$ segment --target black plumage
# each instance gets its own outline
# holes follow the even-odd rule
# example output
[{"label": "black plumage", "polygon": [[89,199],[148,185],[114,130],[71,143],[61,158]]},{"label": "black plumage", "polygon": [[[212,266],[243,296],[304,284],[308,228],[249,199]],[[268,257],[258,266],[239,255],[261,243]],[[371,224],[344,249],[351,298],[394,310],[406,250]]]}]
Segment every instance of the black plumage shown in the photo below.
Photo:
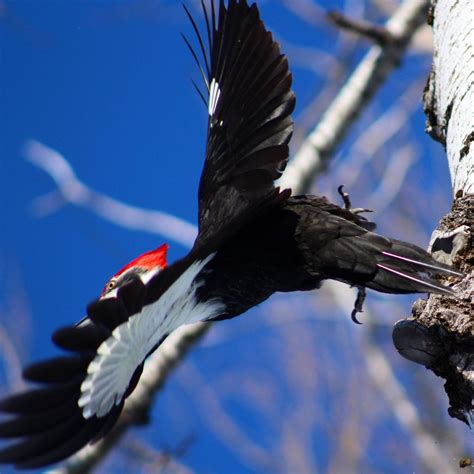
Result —
[{"label": "black plumage", "polygon": [[428,292],[454,294],[453,290],[436,281],[431,275],[442,273],[460,276],[460,272],[433,260],[427,252],[414,245],[379,235],[368,229],[374,229],[374,224],[362,217],[331,203],[322,197],[310,196],[296,196],[290,198],[259,216],[238,231],[229,239],[209,265],[210,272],[206,277],[206,284],[200,288],[202,298],[212,298],[225,295],[226,311],[215,319],[225,319],[234,317],[265,300],[275,292],[304,291],[318,288],[325,279],[334,279],[356,287],[367,288],[386,293],[405,293]]},{"label": "black plumage", "polygon": [[[293,129],[293,124],[290,115],[295,105],[295,97],[291,87],[291,79],[287,59],[262,23],[256,5],[248,6],[246,1],[230,1],[227,10],[220,0],[218,22],[215,14],[213,1],[211,18],[206,14],[210,43],[209,55],[202,47],[205,65],[202,70],[209,69],[206,81],[210,96],[209,102],[213,105],[217,87],[220,92],[214,107],[210,104],[207,138],[206,156],[198,193],[199,211],[199,234],[195,246],[210,245],[215,247],[246,222],[289,195],[280,196],[273,184],[274,180],[280,177],[288,159],[288,145]],[[197,36],[201,37],[196,27]]]},{"label": "black plumage", "polygon": [[[330,203],[324,198],[312,196],[292,196],[289,190],[281,191],[273,185],[285,168],[288,158],[288,145],[293,129],[291,117],[295,102],[287,60],[261,20],[256,5],[249,6],[246,0],[229,0],[227,8],[222,0],[217,15],[212,1],[210,13],[203,7],[210,50],[206,52],[205,41],[188,11],[203,58],[200,68],[208,93],[208,123],[206,157],[199,187],[199,234],[192,250],[188,255],[144,282],[141,278],[149,269],[131,268],[109,298],[103,295],[87,307],[87,317],[74,326],[59,329],[53,336],[53,342],[68,354],[32,365],[24,371],[25,378],[41,386],[0,401],[0,411],[10,416],[0,426],[0,438],[16,440],[0,450],[0,463],[12,463],[18,468],[42,467],[66,458],[88,443],[103,437],[116,422],[126,398],[134,390],[142,372],[144,360],[138,362],[120,399],[102,416],[86,416],[79,401],[85,390],[83,386],[101,347],[113,338],[116,330],[126,328],[150,307],[160,307],[165,295],[196,262],[209,261],[190,285],[191,298],[204,305],[219,302],[219,311],[208,318],[217,320],[235,317],[275,293],[318,288],[325,279],[339,280],[358,287],[362,295],[365,288],[391,293],[432,292],[452,294],[451,290],[430,277],[430,273],[460,274],[449,267],[437,263],[423,250],[410,244],[380,236],[373,232],[375,225],[358,214]],[[159,333],[150,352],[154,351],[168,333],[168,328]],[[186,40],[195,59],[199,62],[198,55]],[[108,390],[102,378],[99,390]],[[362,298],[358,298],[355,310],[360,309]],[[163,326],[169,315],[163,314]],[[179,315],[185,323],[186,315]]]},{"label": "black plumage", "polygon": [[[108,338],[115,327],[126,321],[132,313],[128,312],[122,298],[122,291],[127,299],[133,290],[133,298],[129,299],[133,304],[134,312],[137,308],[137,300],[141,294],[142,300],[138,305],[143,307],[144,286],[136,279],[119,289],[115,298],[98,300],[88,306],[88,317],[75,326],[58,329],[52,336],[53,341],[61,348],[69,352],[69,355],[54,358],[30,365],[22,372],[25,379],[41,385],[41,387],[0,400],[0,411],[14,416],[8,420],[0,423],[0,438],[22,438],[22,440],[0,450],[0,463],[13,463],[18,469],[27,469],[36,468],[57,462],[73,454],[90,441],[103,437],[115,423],[123,408],[123,400],[104,417],[84,418],[78,402],[81,394],[81,384],[85,379],[88,367],[102,342]],[[142,363],[135,371],[136,375],[130,382],[127,395],[135,388],[143,367]]]}]

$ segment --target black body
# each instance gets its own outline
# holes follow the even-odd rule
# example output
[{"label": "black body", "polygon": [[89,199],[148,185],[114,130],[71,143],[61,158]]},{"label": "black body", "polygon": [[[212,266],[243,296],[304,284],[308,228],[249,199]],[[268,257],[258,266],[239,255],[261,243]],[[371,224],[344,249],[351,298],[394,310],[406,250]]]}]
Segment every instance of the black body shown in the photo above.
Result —
[{"label": "black body", "polygon": [[[0,437],[14,440],[0,451],[0,463],[14,464],[18,468],[42,467],[66,458],[88,443],[102,438],[116,422],[126,398],[134,389],[141,375],[143,360],[136,368],[123,399],[103,416],[84,417],[78,402],[81,395],[81,385],[100,345],[111,337],[114,330],[142,312],[144,306],[160,303],[160,297],[192,264],[216,253],[198,277],[201,285],[197,291],[197,300],[205,302],[218,299],[224,303],[224,310],[213,319],[225,319],[239,315],[279,291],[311,290],[318,287],[324,279],[336,279],[358,287],[393,293],[403,293],[431,291],[452,294],[452,290],[431,279],[428,272],[437,271],[460,275],[456,271],[436,262],[423,250],[410,244],[388,239],[372,232],[374,225],[355,213],[331,204],[323,198],[311,196],[290,197],[291,191],[274,188],[274,182],[282,173],[288,159],[288,145],[293,129],[291,117],[295,102],[287,60],[260,19],[257,7],[248,5],[246,0],[229,0],[227,9],[221,0],[218,15],[212,2],[211,12],[204,10],[210,52],[190,15],[204,59],[200,67],[208,92],[209,123],[205,163],[199,189],[199,235],[191,252],[144,284],[138,274],[118,289],[115,297],[97,300],[87,307],[87,318],[74,326],[60,329],[53,336],[53,341],[68,354],[33,365],[24,370],[24,378],[41,386],[0,401],[0,410],[11,417],[0,423]],[[197,53],[191,48],[193,56],[199,62]]]},{"label": "black body", "polygon": [[[382,236],[373,232],[375,225],[362,217],[329,202],[324,197],[308,196],[295,196],[268,210],[239,230],[224,246],[209,265],[211,271],[204,276],[206,284],[201,287],[202,298],[225,297],[227,311],[217,319],[233,318],[265,300],[276,292],[305,291],[319,288],[323,280],[332,279],[347,283],[352,286],[369,288],[383,293],[398,293],[435,292],[452,294],[451,290],[430,277],[430,273],[444,273],[460,274],[450,268],[434,261],[428,253],[415,245]],[[410,278],[403,278],[379,267],[379,264],[405,274]],[[414,260],[410,262],[386,255],[383,251]]]}]

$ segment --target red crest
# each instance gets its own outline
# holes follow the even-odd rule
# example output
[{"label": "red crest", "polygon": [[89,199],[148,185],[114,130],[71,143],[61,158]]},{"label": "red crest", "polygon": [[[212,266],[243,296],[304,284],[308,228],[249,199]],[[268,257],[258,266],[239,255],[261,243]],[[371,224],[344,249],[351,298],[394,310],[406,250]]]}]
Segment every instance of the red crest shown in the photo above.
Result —
[{"label": "red crest", "polygon": [[115,277],[119,276],[123,273],[130,268],[138,266],[144,268],[148,270],[158,267],[162,269],[166,268],[167,264],[166,256],[169,246],[168,244],[164,244],[154,250],[149,251],[141,255],[130,262],[119,270],[114,276]]}]

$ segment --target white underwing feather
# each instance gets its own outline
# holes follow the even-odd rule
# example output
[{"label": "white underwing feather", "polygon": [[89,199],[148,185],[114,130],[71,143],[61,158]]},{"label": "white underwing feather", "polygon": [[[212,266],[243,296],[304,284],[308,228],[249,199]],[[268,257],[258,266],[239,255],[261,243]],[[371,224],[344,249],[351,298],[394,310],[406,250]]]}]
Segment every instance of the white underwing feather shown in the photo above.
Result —
[{"label": "white underwing feather", "polygon": [[87,370],[88,375],[81,385],[81,396],[78,402],[85,419],[95,415],[99,417],[105,416],[113,407],[121,402],[134,372],[161,339],[179,326],[213,318],[223,311],[224,307],[220,301],[214,300],[199,302],[196,296],[196,290],[203,283],[199,283],[199,273],[212,258],[214,254],[201,261],[194,262],[170,287],[156,302],[143,307],[141,312],[130,317],[128,321],[116,327],[109,338],[100,345],[96,355]]}]

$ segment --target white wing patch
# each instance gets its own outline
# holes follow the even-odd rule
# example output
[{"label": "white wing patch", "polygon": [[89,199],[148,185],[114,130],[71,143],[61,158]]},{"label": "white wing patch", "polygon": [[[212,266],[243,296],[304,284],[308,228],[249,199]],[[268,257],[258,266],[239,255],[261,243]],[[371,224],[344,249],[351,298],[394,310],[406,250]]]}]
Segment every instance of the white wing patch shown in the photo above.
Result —
[{"label": "white wing patch", "polygon": [[211,117],[214,115],[217,108],[217,106],[221,93],[221,89],[220,91],[219,85],[215,79],[216,78],[213,78],[210,85],[209,93],[209,97],[208,112]]},{"label": "white wing patch", "polygon": [[181,275],[159,299],[150,305],[144,306],[141,312],[116,328],[110,337],[99,346],[97,354],[86,370],[88,374],[81,386],[81,396],[78,401],[84,418],[105,416],[113,407],[121,402],[134,372],[157,343],[167,334],[182,325],[210,319],[221,313],[224,309],[223,303],[215,299],[204,302],[197,302],[196,291],[201,284],[195,279],[207,263],[212,259],[215,253],[205,259],[194,263]]}]

